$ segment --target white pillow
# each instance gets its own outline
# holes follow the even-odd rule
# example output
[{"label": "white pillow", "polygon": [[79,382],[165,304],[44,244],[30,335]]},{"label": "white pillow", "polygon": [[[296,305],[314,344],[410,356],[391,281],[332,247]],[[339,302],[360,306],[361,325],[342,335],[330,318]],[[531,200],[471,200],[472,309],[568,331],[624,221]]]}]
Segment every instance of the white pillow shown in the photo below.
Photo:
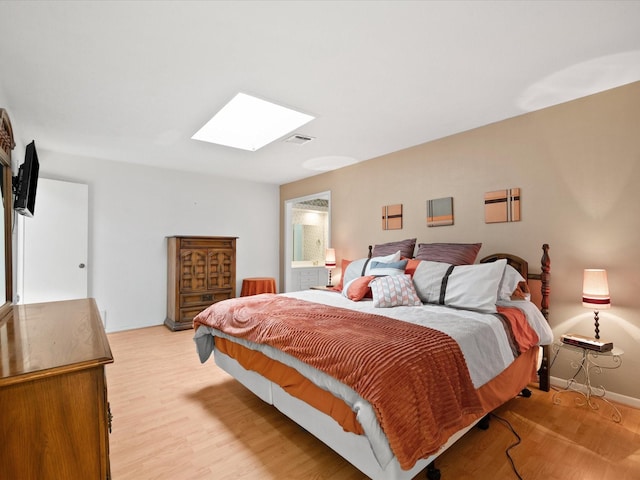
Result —
[{"label": "white pillow", "polygon": [[400,251],[398,251],[391,255],[370,258],[363,258],[350,262],[343,273],[343,295],[347,296],[347,285],[357,278],[369,274],[371,262],[375,262],[388,263],[400,261]]},{"label": "white pillow", "polygon": [[513,293],[517,287],[520,282],[524,282],[525,280],[519,272],[512,266],[507,264],[504,270],[502,278],[499,287],[498,299],[503,300],[510,300]]},{"label": "white pillow", "polygon": [[370,261],[366,264],[366,268],[364,274],[365,275],[370,275],[371,266],[373,262],[384,263],[389,263],[398,262],[401,257],[401,251],[399,250],[393,254],[385,256],[376,257],[372,257]]},{"label": "white pillow", "polygon": [[504,258],[494,262],[482,264],[455,266],[439,262],[422,261],[418,266],[413,276],[413,280],[417,294],[423,302],[438,304],[490,313],[495,313],[498,294],[498,288],[507,262]]},{"label": "white pillow", "polygon": [[401,275],[405,273],[406,266],[408,262],[407,260],[402,260],[394,262],[381,262],[373,260],[369,264],[369,271],[368,275],[380,276],[395,275]]},{"label": "white pillow", "polygon": [[416,292],[410,275],[402,274],[404,275],[394,275],[374,278],[369,285],[371,286],[374,307],[384,308],[398,306],[418,306],[422,304]]}]

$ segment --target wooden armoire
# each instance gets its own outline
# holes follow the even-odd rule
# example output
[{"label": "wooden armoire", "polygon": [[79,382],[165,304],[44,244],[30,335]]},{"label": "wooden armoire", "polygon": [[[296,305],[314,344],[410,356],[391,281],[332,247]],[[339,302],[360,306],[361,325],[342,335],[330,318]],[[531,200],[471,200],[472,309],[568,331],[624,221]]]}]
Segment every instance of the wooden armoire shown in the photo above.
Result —
[{"label": "wooden armoire", "polygon": [[236,275],[235,271],[236,237],[180,236],[167,237],[168,247],[168,274],[167,315],[164,323],[170,329],[174,331],[192,328],[192,320],[200,312],[213,303],[236,297]]}]

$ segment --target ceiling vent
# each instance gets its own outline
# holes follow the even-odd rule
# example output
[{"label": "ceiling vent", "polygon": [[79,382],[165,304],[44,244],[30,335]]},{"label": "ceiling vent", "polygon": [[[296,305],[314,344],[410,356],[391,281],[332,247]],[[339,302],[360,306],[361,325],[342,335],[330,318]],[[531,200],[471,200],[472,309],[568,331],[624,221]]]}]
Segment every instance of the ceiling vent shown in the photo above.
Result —
[{"label": "ceiling vent", "polygon": [[285,139],[284,142],[291,143],[299,145],[302,145],[312,141],[315,138],[308,136],[299,134],[295,134]]}]

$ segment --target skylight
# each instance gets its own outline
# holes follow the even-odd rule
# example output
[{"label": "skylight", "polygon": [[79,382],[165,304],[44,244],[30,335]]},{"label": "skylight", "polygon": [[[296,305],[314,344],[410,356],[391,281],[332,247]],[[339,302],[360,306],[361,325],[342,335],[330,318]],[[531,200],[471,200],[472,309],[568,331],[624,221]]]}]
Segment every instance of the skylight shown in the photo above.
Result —
[{"label": "skylight", "polygon": [[251,151],[255,151],[307,123],[316,117],[314,117],[243,93],[239,93],[228,103],[191,138],[194,139]]}]

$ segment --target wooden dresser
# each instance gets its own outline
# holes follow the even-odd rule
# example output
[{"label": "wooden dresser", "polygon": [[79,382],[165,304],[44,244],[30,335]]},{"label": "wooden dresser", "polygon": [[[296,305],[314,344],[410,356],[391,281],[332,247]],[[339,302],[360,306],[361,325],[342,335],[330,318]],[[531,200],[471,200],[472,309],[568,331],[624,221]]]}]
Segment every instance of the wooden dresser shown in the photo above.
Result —
[{"label": "wooden dresser", "polygon": [[235,271],[236,237],[174,236],[168,238],[168,281],[166,326],[174,331],[192,328],[193,317],[213,303],[236,296],[236,275]]},{"label": "wooden dresser", "polygon": [[109,440],[110,418],[105,377],[105,365],[114,361],[98,310],[93,299],[76,300],[13,306],[10,314],[0,320],[0,478],[25,480],[88,479],[110,479]]}]

